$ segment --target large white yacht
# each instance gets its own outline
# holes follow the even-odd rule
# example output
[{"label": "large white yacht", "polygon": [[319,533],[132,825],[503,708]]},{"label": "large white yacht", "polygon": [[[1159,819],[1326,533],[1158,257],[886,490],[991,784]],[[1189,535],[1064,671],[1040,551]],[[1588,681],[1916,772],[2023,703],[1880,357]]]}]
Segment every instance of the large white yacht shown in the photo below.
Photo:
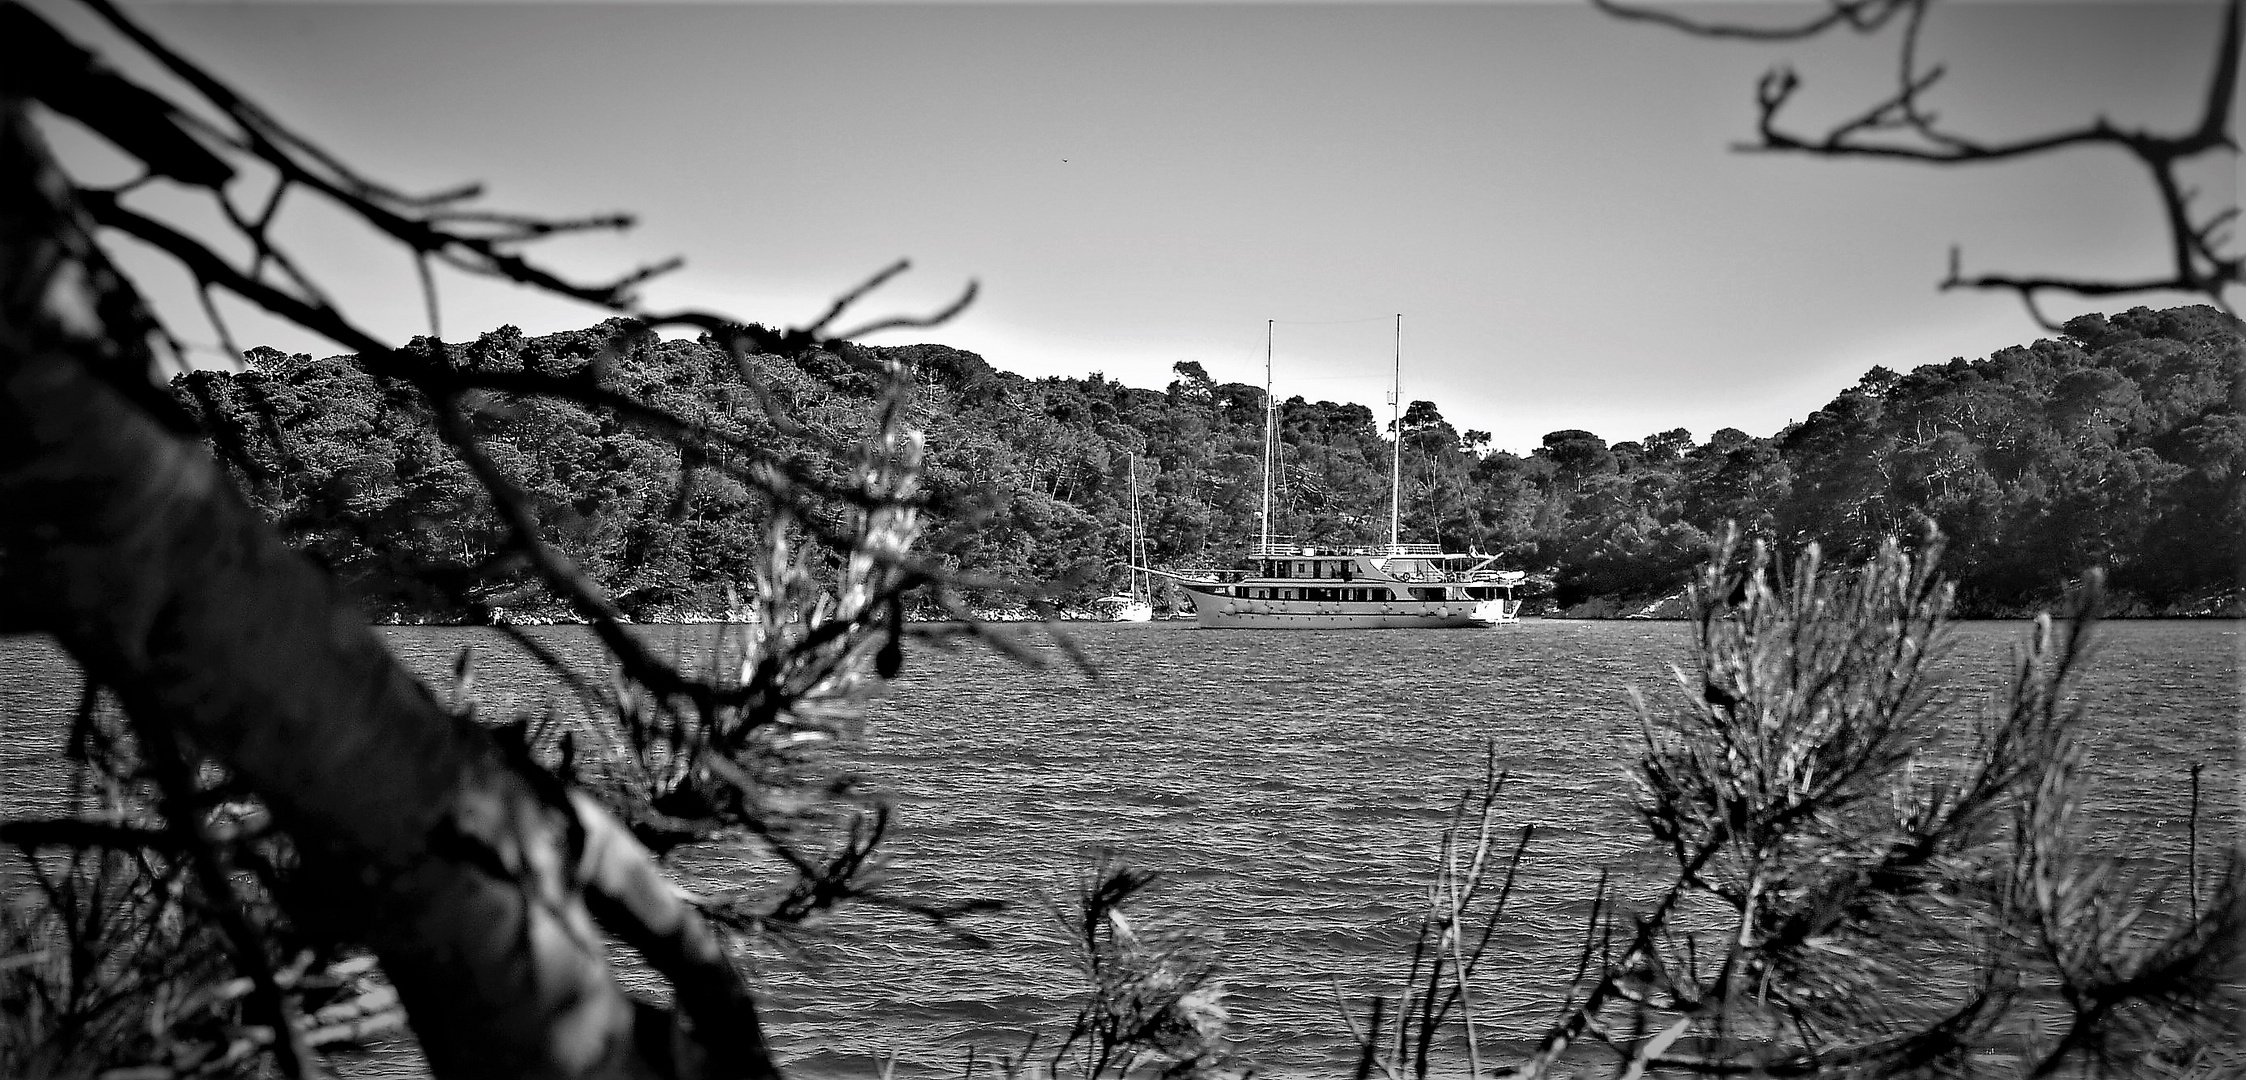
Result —
[{"label": "large white yacht", "polygon": [[1148,571],[1174,580],[1191,598],[1198,624],[1214,628],[1437,628],[1490,626],[1517,622],[1521,603],[1514,594],[1525,574],[1492,569],[1495,555],[1445,553],[1439,545],[1400,543],[1401,445],[1400,315],[1395,379],[1390,543],[1379,546],[1322,546],[1271,535],[1271,484],[1274,430],[1270,386],[1270,323],[1267,328],[1262,534],[1240,570],[1190,574]]},{"label": "large white yacht", "polygon": [[1437,545],[1401,544],[1369,548],[1260,545],[1250,551],[1247,569],[1196,576],[1168,575],[1191,597],[1200,626],[1223,628],[1439,628],[1490,626],[1518,621],[1520,601],[1513,595],[1524,574],[1490,569],[1495,557],[1442,552]]}]

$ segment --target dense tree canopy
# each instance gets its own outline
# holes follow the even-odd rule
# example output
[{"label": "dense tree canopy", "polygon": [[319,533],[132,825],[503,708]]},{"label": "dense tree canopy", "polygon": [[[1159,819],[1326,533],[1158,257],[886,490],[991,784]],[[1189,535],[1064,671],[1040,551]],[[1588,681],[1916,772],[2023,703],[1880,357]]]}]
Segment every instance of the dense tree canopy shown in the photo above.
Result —
[{"label": "dense tree canopy", "polygon": [[[1851,558],[1873,552],[1883,536],[1943,530],[1965,613],[1999,613],[2047,602],[2087,568],[2104,567],[2124,609],[2189,612],[2234,592],[2246,551],[2246,426],[2236,408],[2243,356],[2235,324],[2208,306],[2077,318],[2061,337],[1900,374],[1876,367],[1802,422],[1766,438],[1727,428],[1700,442],[1681,427],[1613,444],[1586,430],[1553,431],[1528,456],[1486,451],[1488,433],[1456,430],[1433,402],[1413,401],[1402,418],[1404,537],[1491,552],[1549,579],[1562,606],[1602,597],[1644,602],[1675,591],[1725,520],[1790,547],[1814,541]],[[929,550],[964,572],[1046,585],[1064,603],[1113,589],[1128,546],[1129,470],[1137,468],[1154,565],[1223,564],[1259,529],[1262,390],[1218,381],[1189,361],[1163,391],[1127,387],[1101,377],[1024,379],[943,345],[870,351],[910,363],[920,385],[916,408],[928,434]],[[259,506],[393,618],[532,617],[562,609],[521,567],[492,557],[505,530],[436,441],[415,399],[347,362],[255,350],[242,373],[197,372],[176,382]],[[760,500],[724,470],[620,419],[561,402],[486,396],[476,421],[558,542],[639,619],[722,609],[726,589],[745,590]],[[582,331],[528,339],[509,326],[447,350],[451,364],[569,376],[594,367],[696,424],[784,451],[807,468],[834,468],[816,447],[849,437],[878,388],[843,369],[767,356],[755,364],[761,387],[801,429],[777,427],[709,342],[657,340],[618,320]],[[1277,403],[1275,532],[1338,543],[1386,541],[1391,436],[1364,406],[1293,398]],[[362,543],[370,532],[415,538],[407,549]]]}]

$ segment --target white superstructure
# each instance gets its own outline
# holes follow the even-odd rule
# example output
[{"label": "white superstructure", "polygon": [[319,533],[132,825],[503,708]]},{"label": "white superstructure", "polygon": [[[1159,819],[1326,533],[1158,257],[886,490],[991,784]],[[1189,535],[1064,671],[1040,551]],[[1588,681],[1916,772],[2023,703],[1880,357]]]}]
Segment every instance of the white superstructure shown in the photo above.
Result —
[{"label": "white superstructure", "polygon": [[1520,602],[1514,594],[1522,573],[1489,569],[1492,557],[1442,552],[1434,545],[1403,544],[1369,548],[1342,548],[1271,545],[1252,550],[1245,570],[1194,576],[1166,574],[1190,595],[1201,626],[1225,628],[1433,628],[1490,626],[1518,621]]}]

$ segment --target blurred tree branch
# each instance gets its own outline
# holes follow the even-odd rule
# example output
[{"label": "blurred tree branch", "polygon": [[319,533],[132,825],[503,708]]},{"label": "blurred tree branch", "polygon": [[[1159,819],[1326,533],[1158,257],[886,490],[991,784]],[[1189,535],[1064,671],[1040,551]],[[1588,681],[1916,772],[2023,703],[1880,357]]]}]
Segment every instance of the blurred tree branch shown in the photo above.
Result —
[{"label": "blurred tree branch", "polygon": [[[900,407],[910,374],[864,361],[848,338],[879,329],[939,324],[973,300],[974,286],[930,316],[875,318],[840,335],[830,329],[904,263],[846,292],[809,328],[777,331],[700,311],[645,312],[633,289],[676,262],[643,267],[607,282],[577,283],[529,258],[524,245],[556,235],[628,226],[621,215],[561,220],[474,209],[474,186],[415,197],[361,175],[147,33],[106,0],[84,3],[121,42],[192,92],[184,105],[133,82],[13,0],[0,4],[0,481],[0,522],[0,625],[53,634],[93,678],[113,689],[153,758],[176,763],[148,776],[179,853],[226,931],[284,1072],[313,1069],[276,969],[246,922],[196,775],[206,760],[270,808],[301,862],[279,898],[297,923],[372,946],[401,993],[432,1067],[450,1076],[633,1074],[752,1077],[773,1075],[749,989],[712,925],[618,818],[683,820],[691,836],[759,830],[775,793],[818,780],[797,741],[818,732],[873,668],[894,675],[902,593],[951,579],[911,557],[919,448]],[[592,623],[628,680],[612,699],[628,746],[576,790],[566,742],[560,774],[443,703],[396,664],[327,575],[287,548],[236,496],[186,416],[154,382],[158,345],[184,367],[183,348],[101,250],[103,230],[145,243],[190,273],[218,335],[238,355],[214,298],[226,294],[336,341],[376,378],[411,388],[507,526],[509,547]],[[640,644],[600,588],[547,541],[521,490],[484,448],[466,414],[490,393],[552,396],[615,412],[663,433],[772,499],[772,549],[758,631],[737,672],[688,670]],[[695,327],[731,354],[742,381],[755,387],[754,356],[826,353],[885,376],[889,389],[874,441],[829,451],[858,468],[840,484],[804,470],[604,384],[599,363],[575,379],[478,370],[438,341],[436,265],[584,301],[655,327]],[[326,200],[415,258],[433,337],[399,348],[354,321],[271,235],[289,195]],[[31,122],[34,102],[73,118],[142,164],[144,175],[113,190],[86,189],[58,167]],[[127,204],[151,183],[209,197],[246,258]],[[627,1000],[609,973],[602,930],[638,951],[670,984],[677,1012]],[[144,831],[18,822],[6,840],[26,850],[55,842],[149,847]],[[822,600],[786,541],[791,531],[841,554],[842,595]],[[843,898],[879,893],[812,880],[782,907],[797,920]],[[838,866],[799,858],[805,878],[858,873],[871,854],[855,848]],[[271,186],[246,204],[239,188],[260,179]]]}]

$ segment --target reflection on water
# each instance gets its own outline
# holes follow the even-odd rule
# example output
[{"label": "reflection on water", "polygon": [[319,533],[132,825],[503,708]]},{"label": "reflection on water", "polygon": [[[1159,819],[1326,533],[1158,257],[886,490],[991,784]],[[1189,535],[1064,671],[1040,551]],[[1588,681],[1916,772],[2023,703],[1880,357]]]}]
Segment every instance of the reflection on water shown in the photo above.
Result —
[{"label": "reflection on water", "polygon": [[[1520,627],[1477,631],[1203,631],[1182,623],[1069,627],[1100,669],[1031,671],[979,649],[921,650],[874,708],[857,764],[896,795],[889,888],[933,900],[995,895],[1014,905],[976,926],[996,947],[974,951],[905,916],[859,909],[836,917],[826,943],[807,952],[756,957],[778,1041],[795,1056],[794,1073],[870,1075],[872,1055],[896,1051],[904,1068],[956,1075],[967,1044],[1013,1050],[1030,1028],[1060,1022],[1072,976],[1054,942],[1037,891],[1064,888],[1084,844],[1111,843],[1165,876],[1153,899],[1159,911],[1210,930],[1228,963],[1229,1006],[1253,1060],[1279,1073],[1336,1065],[1344,1058],[1336,992],[1353,1001],[1396,980],[1439,828],[1490,752],[1511,778],[1499,808],[1503,827],[1538,826],[1480,1010],[1522,1028],[1550,1018],[1564,992],[1585,902],[1601,868],[1647,866],[1621,773],[1637,738],[1625,691],[1665,692],[1667,664],[1686,658],[1681,623],[1533,621]],[[2091,812],[2109,843],[2182,836],[2188,764],[2205,765],[2204,835],[2238,834],[2238,624],[2146,622],[2109,624],[2082,699],[2094,725],[2101,786]],[[13,640],[0,644],[0,815],[53,806],[63,723],[76,689],[50,648]],[[486,709],[571,708],[567,694],[486,631],[403,627],[385,632],[401,657],[423,673],[443,673],[461,644],[477,643]],[[1948,669],[1961,709],[1995,691],[2020,624],[1963,624]],[[587,665],[598,662],[595,642],[580,628],[540,630],[549,645]],[[712,852],[699,862],[720,875],[739,863]],[[684,649],[713,632],[686,627]]]}]

